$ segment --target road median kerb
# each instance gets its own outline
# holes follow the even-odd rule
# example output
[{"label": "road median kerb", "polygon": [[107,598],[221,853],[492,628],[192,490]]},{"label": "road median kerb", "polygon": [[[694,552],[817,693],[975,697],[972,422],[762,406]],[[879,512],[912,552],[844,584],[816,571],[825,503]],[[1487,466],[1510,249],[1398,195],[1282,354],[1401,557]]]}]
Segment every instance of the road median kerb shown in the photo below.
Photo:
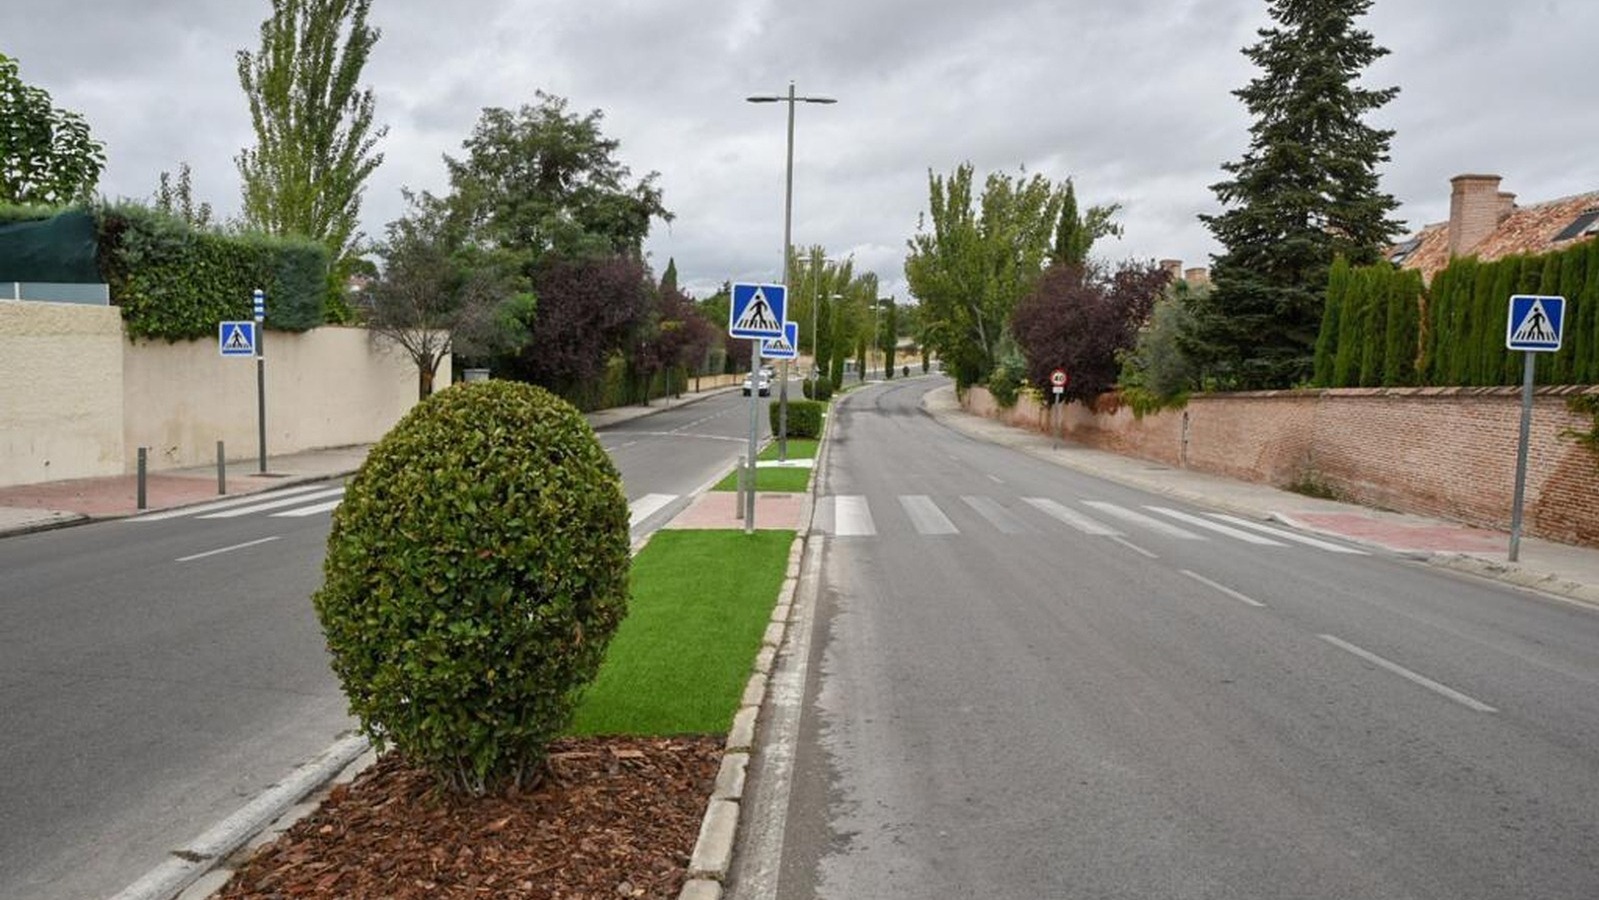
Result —
[{"label": "road median kerb", "polygon": [[729,753],[723,757],[712,796],[713,799],[742,800],[747,775],[747,771],[750,757],[748,753]]},{"label": "road median kerb", "polygon": [[689,874],[690,879],[713,879],[719,881],[726,877],[731,862],[739,815],[739,803],[731,800],[712,799],[704,816],[695,849],[690,861]]},{"label": "road median kerb", "polygon": [[749,678],[741,700],[741,706],[750,706],[759,707],[763,701],[768,681],[767,675],[756,671]]},{"label": "road median kerb", "polygon": [[742,706],[735,715],[725,747],[727,752],[748,752],[753,749],[756,723],[759,711],[759,706]]}]

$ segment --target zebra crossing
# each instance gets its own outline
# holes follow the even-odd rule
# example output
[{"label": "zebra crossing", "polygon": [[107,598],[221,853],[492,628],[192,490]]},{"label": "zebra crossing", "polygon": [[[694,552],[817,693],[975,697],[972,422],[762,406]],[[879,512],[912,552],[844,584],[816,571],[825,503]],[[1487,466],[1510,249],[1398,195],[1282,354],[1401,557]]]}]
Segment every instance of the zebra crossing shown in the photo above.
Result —
[{"label": "zebra crossing", "polygon": [[[210,520],[239,518],[258,515],[286,518],[300,518],[329,513],[341,503],[345,492],[344,485],[331,486],[321,483],[282,489],[264,493],[226,499],[199,505],[146,514],[122,520],[131,523],[149,523],[181,518]],[[630,501],[630,527],[634,527],[676,501],[680,495],[651,493]]]},{"label": "zebra crossing", "polygon": [[[1009,535],[1041,532],[1063,526],[1086,535],[1122,539],[1132,535],[1155,535],[1175,541],[1194,542],[1223,539],[1260,547],[1282,548],[1296,545],[1339,554],[1366,555],[1365,551],[1320,538],[1222,513],[1196,514],[1156,504],[1134,507],[1106,501],[1085,499],[1066,502],[1050,497],[1022,497],[1022,506],[1008,506],[996,497],[964,495],[940,500],[927,495],[899,495],[897,504],[883,515],[885,530],[902,531],[907,527],[921,537],[944,537],[963,533],[957,519]],[[869,499],[862,495],[835,495],[821,499],[818,531],[836,537],[857,538],[877,536],[881,533]]]}]

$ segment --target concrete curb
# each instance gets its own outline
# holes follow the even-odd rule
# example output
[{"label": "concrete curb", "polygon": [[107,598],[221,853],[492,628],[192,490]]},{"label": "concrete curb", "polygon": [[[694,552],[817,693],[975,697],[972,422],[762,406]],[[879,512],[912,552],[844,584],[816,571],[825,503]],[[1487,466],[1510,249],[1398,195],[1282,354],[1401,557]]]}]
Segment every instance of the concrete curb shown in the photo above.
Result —
[{"label": "concrete curb", "polygon": [[[361,736],[350,736],[338,741],[316,758],[296,769],[284,780],[261,794],[234,813],[180,848],[170,851],[170,858],[115,895],[111,900],[169,900],[217,868],[227,858],[315,791],[329,782],[370,749],[367,740]],[[306,807],[299,815],[307,814],[315,808],[314,804]]]},{"label": "concrete curb", "polygon": [[832,434],[829,429],[819,450],[799,516],[800,528],[792,541],[784,580],[746,686],[727,741],[721,769],[705,814],[689,866],[689,877],[677,900],[722,900],[724,884],[732,865],[734,845],[739,830],[748,766],[757,749],[759,714],[767,693],[777,657],[787,639],[799,586],[800,564],[806,552],[815,508],[816,475],[825,456],[826,442]]}]

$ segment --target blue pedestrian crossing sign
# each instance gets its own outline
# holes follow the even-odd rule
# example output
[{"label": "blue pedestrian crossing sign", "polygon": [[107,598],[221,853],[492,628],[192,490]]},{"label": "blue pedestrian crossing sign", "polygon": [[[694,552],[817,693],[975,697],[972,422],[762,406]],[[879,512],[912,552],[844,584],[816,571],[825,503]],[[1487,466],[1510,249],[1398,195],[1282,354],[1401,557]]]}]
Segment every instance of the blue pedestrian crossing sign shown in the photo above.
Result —
[{"label": "blue pedestrian crossing sign", "polygon": [[1557,351],[1561,348],[1565,301],[1564,297],[1554,296],[1516,295],[1511,297],[1507,324],[1506,341],[1507,348],[1514,351],[1551,352]]},{"label": "blue pedestrian crossing sign", "polygon": [[732,298],[729,317],[729,335],[736,338],[761,339],[780,339],[784,336],[783,325],[786,318],[786,289],[783,285],[767,284],[735,283],[732,287]]},{"label": "blue pedestrian crossing sign", "polygon": [[761,353],[762,358],[778,360],[789,360],[797,358],[798,328],[797,323],[789,322],[784,322],[784,337],[767,339],[762,342]]},{"label": "blue pedestrian crossing sign", "polygon": [[219,323],[219,350],[222,357],[253,357],[256,353],[256,321],[225,321]]}]

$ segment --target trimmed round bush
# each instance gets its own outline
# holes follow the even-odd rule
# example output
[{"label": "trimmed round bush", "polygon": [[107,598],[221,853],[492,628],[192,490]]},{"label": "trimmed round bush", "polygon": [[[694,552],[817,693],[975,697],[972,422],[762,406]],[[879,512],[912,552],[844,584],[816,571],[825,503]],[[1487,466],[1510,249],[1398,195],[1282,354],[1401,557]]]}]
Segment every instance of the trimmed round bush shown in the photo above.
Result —
[{"label": "trimmed round bush", "polygon": [[548,743],[568,725],[580,691],[596,675],[608,642],[625,614],[630,560],[628,506],[615,467],[576,408],[541,388],[506,380],[450,386],[414,407],[370,452],[333,517],[322,587],[313,598],[338,677],[363,730],[380,748],[389,745],[457,790],[477,793],[530,784],[540,770]]},{"label": "trimmed round bush", "polygon": [[818,376],[813,379],[809,379],[803,382],[802,391],[805,398],[825,402],[829,400],[834,390],[831,380],[826,376]]}]

